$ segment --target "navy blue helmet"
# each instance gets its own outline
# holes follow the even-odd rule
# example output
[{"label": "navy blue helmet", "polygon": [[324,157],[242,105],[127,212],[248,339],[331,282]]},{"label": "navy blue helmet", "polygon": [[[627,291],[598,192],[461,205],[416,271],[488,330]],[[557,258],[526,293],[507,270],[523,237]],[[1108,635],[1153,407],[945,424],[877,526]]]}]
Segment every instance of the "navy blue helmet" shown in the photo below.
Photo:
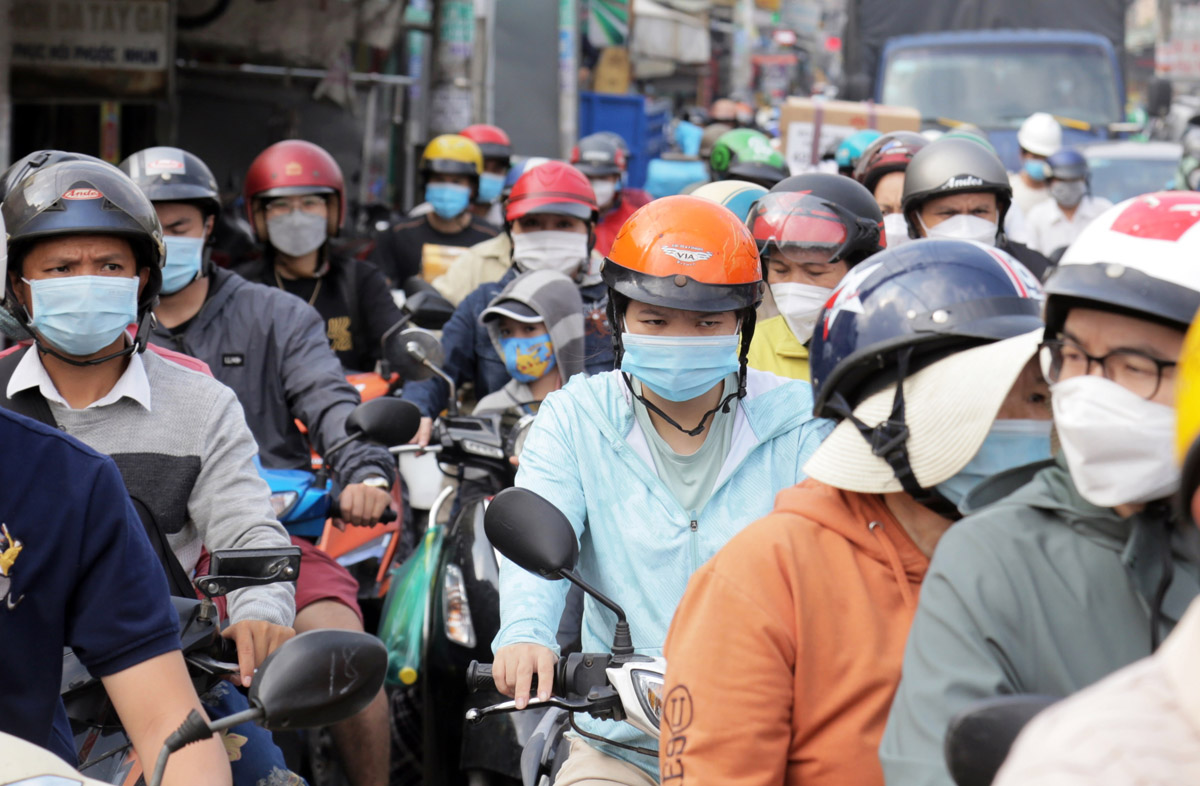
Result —
[{"label": "navy blue helmet", "polygon": [[853,268],[835,290],[819,316],[810,347],[815,416],[842,418],[866,396],[896,382],[894,372],[902,352],[911,349],[904,364],[909,375],[951,352],[1028,333],[1041,328],[1042,289],[1036,277],[1012,257],[995,248],[966,240],[923,239],[878,253]]}]

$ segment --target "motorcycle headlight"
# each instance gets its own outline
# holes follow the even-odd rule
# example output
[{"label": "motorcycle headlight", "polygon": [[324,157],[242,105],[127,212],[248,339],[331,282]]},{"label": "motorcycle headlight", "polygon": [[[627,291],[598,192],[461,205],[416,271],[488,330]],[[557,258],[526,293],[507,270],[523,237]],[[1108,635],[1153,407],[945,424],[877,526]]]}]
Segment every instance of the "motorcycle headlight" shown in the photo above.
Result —
[{"label": "motorcycle headlight", "polygon": [[446,636],[452,641],[468,648],[475,648],[476,640],[463,574],[458,565],[446,564],[443,578],[443,616]]},{"label": "motorcycle headlight", "polygon": [[297,503],[299,496],[296,491],[286,491],[274,493],[270,495],[270,503],[277,519],[282,520],[292,509]]},{"label": "motorcycle headlight", "polygon": [[630,676],[639,702],[646,715],[653,723],[655,727],[659,727],[663,703],[663,690],[664,682],[663,675],[651,671],[641,670],[632,670]]}]

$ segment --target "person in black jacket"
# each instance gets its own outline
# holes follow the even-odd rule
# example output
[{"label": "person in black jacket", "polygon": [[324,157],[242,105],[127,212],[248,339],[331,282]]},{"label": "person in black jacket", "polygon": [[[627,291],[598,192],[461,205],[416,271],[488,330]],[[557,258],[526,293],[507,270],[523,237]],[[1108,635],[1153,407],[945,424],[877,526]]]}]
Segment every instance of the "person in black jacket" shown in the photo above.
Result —
[{"label": "person in black jacket", "polygon": [[387,282],[375,265],[350,257],[332,255],[329,240],[338,234],[345,214],[344,180],[339,167],[326,150],[302,140],[287,140],[268,147],[252,162],[245,181],[245,200],[251,223],[264,246],[264,257],[242,263],[235,270],[249,280],[281,289],[301,298],[321,314],[329,342],[346,372],[372,371],[382,356],[382,335],[402,317],[391,297]]},{"label": "person in black jacket", "polygon": [[1053,265],[1045,256],[1006,237],[1003,231],[1005,217],[1012,202],[1012,189],[1002,162],[985,142],[960,137],[939,139],[916,153],[906,171],[902,201],[902,209],[911,238],[932,237],[975,241],[995,246],[1012,255],[1040,279],[1044,279]]}]

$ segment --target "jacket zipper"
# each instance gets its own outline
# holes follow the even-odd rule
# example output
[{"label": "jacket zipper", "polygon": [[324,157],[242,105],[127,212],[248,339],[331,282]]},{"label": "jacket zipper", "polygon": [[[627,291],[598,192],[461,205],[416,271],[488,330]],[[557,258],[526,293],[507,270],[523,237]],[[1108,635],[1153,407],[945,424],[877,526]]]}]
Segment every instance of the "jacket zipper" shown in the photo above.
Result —
[{"label": "jacket zipper", "polygon": [[689,539],[690,543],[691,567],[693,573],[699,568],[700,564],[699,555],[698,532],[698,520],[692,519],[690,522],[690,529],[691,535]]}]

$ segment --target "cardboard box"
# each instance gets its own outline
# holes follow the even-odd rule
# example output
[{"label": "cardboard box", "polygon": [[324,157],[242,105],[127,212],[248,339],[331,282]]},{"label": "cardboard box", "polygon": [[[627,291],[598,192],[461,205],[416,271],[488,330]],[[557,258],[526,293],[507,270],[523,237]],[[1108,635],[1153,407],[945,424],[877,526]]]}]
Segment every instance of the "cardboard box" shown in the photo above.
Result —
[{"label": "cardboard box", "polygon": [[602,51],[595,70],[593,86],[593,92],[622,95],[628,93],[631,81],[631,66],[628,50],[622,47],[606,47]]},{"label": "cardboard box", "polygon": [[789,97],[781,108],[780,121],[780,134],[784,144],[785,158],[792,173],[796,174],[816,168],[821,156],[832,144],[858,130],[873,128],[885,133],[898,130],[920,131],[920,115],[916,108],[875,104],[871,102],[851,102],[818,98]]}]

